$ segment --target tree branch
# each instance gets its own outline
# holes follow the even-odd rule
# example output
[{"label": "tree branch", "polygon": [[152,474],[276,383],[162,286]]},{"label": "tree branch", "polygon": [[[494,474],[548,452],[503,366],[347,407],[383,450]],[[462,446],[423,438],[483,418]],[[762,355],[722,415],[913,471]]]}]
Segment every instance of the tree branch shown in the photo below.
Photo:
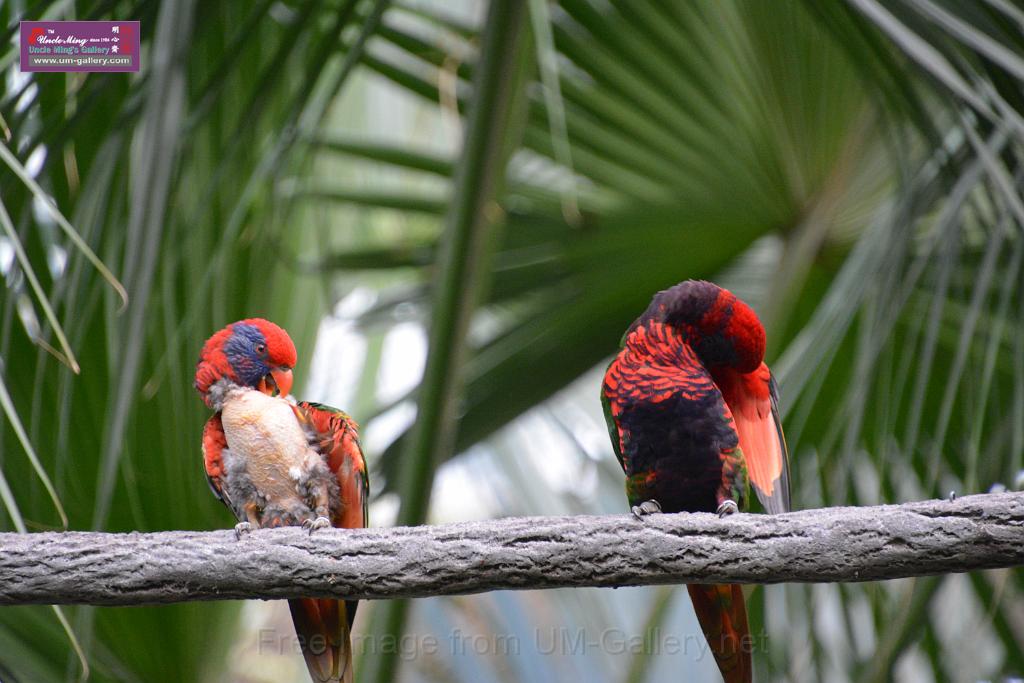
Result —
[{"label": "tree branch", "polygon": [[312,597],[375,599],[473,593],[491,590],[696,583],[851,582],[949,573],[1024,565],[1024,493],[1002,493],[888,506],[807,510],[777,516],[740,514],[720,520],[711,514],[657,515],[638,520],[626,515],[506,519],[435,526],[356,530],[319,530],[311,536],[297,528],[259,530],[237,542],[232,531],[109,534],[88,532],[0,534],[0,604],[65,604],[132,605],[199,600]]}]

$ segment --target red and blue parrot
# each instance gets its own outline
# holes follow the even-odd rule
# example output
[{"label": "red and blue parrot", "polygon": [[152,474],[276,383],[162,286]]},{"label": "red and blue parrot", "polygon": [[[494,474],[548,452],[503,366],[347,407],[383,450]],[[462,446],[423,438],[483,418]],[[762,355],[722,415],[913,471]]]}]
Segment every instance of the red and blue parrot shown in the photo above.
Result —
[{"label": "red and blue parrot", "polygon": [[[753,310],[730,292],[710,282],[689,280],[656,294],[647,309],[626,331],[620,350],[606,371],[602,387],[602,401],[614,450],[625,472],[627,497],[636,517],[657,512],[717,512],[721,517],[747,507],[749,484],[769,514],[790,510],[788,453],[777,408],[777,389],[770,370],[764,363],[766,332]],[[749,630],[743,591],[739,585],[687,585],[691,601],[706,638],[726,683],[750,683],[752,676]]]},{"label": "red and blue parrot", "polygon": [[[214,494],[233,512],[238,522],[235,528],[237,538],[255,528],[294,525],[313,531],[326,527],[359,528],[367,526],[369,482],[355,422],[342,411],[315,403],[291,399],[292,370],[297,360],[294,343],[283,329],[267,320],[252,318],[230,324],[205,341],[196,370],[195,385],[207,406],[215,412],[205,425],[202,444],[206,475]],[[311,678],[316,683],[352,682],[351,630],[358,602],[323,599],[297,599],[289,601],[292,618]]]}]

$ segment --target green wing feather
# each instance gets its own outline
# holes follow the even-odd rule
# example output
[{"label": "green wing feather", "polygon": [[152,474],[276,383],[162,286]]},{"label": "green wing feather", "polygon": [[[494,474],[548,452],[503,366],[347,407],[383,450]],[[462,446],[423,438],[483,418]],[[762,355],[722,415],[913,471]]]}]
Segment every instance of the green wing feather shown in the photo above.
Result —
[{"label": "green wing feather", "polygon": [[[602,386],[601,397],[601,403],[609,435],[613,448],[613,450],[621,466],[625,471],[625,465],[623,456],[620,446],[620,437],[617,425],[612,415],[610,403],[606,393]],[[612,366],[610,362],[609,368]]]}]

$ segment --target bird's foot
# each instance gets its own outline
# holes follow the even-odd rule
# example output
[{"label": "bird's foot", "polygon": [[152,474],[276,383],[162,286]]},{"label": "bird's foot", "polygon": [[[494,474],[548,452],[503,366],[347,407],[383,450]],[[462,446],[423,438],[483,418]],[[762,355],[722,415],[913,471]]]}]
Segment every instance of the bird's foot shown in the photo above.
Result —
[{"label": "bird's foot", "polygon": [[948,500],[951,502],[955,501],[957,497],[956,491],[955,490],[951,490],[948,496]]},{"label": "bird's foot", "polygon": [[310,535],[316,530],[326,528],[330,526],[330,520],[323,516],[319,516],[314,520],[307,519],[302,524],[302,528],[307,529]]},{"label": "bird's foot", "polygon": [[242,535],[251,533],[252,529],[252,525],[248,522],[241,522],[236,524],[234,528],[234,532],[237,540],[241,540]]},{"label": "bird's foot", "polygon": [[638,505],[632,506],[631,511],[634,516],[639,519],[646,515],[657,514],[662,512],[662,508],[658,501],[651,499],[652,500],[647,500]]},{"label": "bird's foot", "polygon": [[726,499],[720,503],[716,511],[717,515],[721,518],[738,512],[738,505],[733,499]]}]

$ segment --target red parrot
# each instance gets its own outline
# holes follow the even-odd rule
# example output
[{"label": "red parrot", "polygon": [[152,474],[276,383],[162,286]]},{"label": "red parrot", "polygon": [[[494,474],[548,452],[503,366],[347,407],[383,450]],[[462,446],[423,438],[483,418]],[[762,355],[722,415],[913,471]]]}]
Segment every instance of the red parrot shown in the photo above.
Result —
[{"label": "red parrot", "polygon": [[[659,512],[717,512],[721,517],[747,507],[749,482],[767,512],[780,513],[790,509],[788,452],[778,413],[776,384],[763,360],[766,340],[764,328],[751,308],[728,291],[706,281],[686,281],[656,294],[647,309],[626,331],[621,349],[606,371],[602,387],[602,399],[613,447],[626,475],[626,493],[635,516]],[[751,647],[743,592],[739,585],[687,585],[694,609],[726,683],[747,683],[752,680]]]},{"label": "red parrot", "polygon": [[[215,411],[204,427],[202,445],[206,474],[213,493],[235,514],[237,538],[254,528],[300,525],[311,532],[325,527],[360,528],[367,526],[369,483],[355,422],[341,411],[315,403],[294,401],[289,395],[296,358],[294,343],[282,328],[266,320],[254,318],[230,324],[205,341],[197,367],[194,384],[208,407]],[[314,683],[352,682],[353,674],[350,633],[358,602],[326,599],[295,599],[289,601],[292,617],[309,673]]]}]

